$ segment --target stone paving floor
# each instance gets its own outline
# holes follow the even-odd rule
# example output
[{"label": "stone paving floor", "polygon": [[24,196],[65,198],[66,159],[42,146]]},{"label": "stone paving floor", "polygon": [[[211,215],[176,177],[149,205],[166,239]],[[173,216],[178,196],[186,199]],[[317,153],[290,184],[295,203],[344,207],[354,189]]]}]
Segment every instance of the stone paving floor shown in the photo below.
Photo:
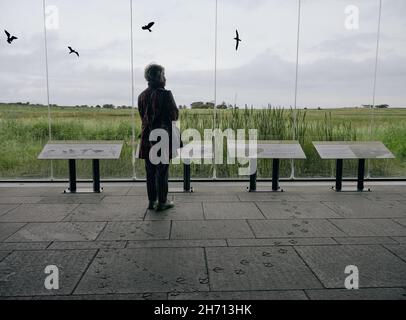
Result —
[{"label": "stone paving floor", "polygon": [[[246,192],[243,183],[195,183],[195,194],[170,194],[176,204],[176,208],[163,213],[146,210],[147,201],[144,184],[133,184],[106,184],[103,194],[62,194],[63,185],[0,185],[0,299],[251,299],[406,299],[406,185],[376,185],[371,192],[360,193],[352,192],[334,193],[327,185],[307,184],[286,184],[284,193]],[[359,290],[348,290],[344,288],[345,267],[353,264],[359,268]],[[46,265],[56,265],[59,269],[59,290],[49,290],[44,287]]]}]

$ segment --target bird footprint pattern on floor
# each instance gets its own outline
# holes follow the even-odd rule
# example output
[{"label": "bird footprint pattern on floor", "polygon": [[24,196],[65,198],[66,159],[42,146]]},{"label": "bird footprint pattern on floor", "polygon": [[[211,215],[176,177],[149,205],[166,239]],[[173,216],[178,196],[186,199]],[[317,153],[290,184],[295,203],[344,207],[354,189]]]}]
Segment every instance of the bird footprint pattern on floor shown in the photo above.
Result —
[{"label": "bird footprint pattern on floor", "polygon": [[150,293],[144,293],[142,296],[143,299],[147,300],[151,298],[152,296],[152,294]]},{"label": "bird footprint pattern on floor", "polygon": [[177,283],[184,284],[186,281],[186,279],[182,277],[178,277],[176,280]]},{"label": "bird footprint pattern on floor", "polygon": [[234,270],[234,273],[238,275],[242,275],[245,274],[245,271],[241,269],[238,269]]},{"label": "bird footprint pattern on floor", "polygon": [[245,265],[247,265],[251,262],[249,261],[244,259],[240,261],[240,264]]},{"label": "bird footprint pattern on floor", "polygon": [[223,269],[225,268],[218,267],[216,267],[212,269],[214,272],[219,273],[225,270]]},{"label": "bird footprint pattern on floor", "polygon": [[209,283],[209,279],[207,278],[199,278],[199,283],[202,284],[208,284]]}]

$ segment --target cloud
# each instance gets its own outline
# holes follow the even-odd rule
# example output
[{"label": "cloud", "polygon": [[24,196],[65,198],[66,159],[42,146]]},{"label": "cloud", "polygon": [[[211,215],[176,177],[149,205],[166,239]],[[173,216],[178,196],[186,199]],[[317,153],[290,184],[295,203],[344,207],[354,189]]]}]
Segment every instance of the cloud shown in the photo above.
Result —
[{"label": "cloud", "polygon": [[[128,1],[118,1],[115,7],[108,1],[72,2],[48,1],[60,7],[61,29],[48,32],[48,50],[51,103],[71,105],[112,103],[118,105],[131,103],[130,43]],[[287,106],[294,104],[296,27],[295,20],[297,6],[281,0],[269,1],[262,0],[250,1],[221,0],[219,7],[219,46],[217,78],[217,102],[233,103],[236,96],[238,105],[251,104],[260,107],[269,104]],[[193,101],[212,101],[214,97],[214,4],[206,1],[172,0],[155,2],[158,6],[152,6],[143,0],[134,0],[134,67],[135,93],[141,92],[145,86],[143,67],[152,60],[164,64],[167,70],[168,88],[174,92],[177,103],[189,105]],[[304,2],[303,13],[304,17],[299,62],[298,103],[300,107],[320,106],[324,107],[351,106],[371,102],[376,34],[373,27],[354,33],[342,33],[343,10],[338,2],[336,12],[320,2]],[[0,101],[27,101],[45,103],[46,93],[44,43],[41,22],[41,9],[32,2],[23,6],[23,0],[10,1],[5,12],[0,12],[0,20],[18,33],[20,39],[11,46],[4,41],[0,43]],[[404,107],[406,76],[406,39],[399,26],[405,26],[404,1],[394,0],[394,6],[384,5],[377,87],[377,100],[391,105]],[[376,26],[376,6],[364,4],[362,12],[362,27]],[[241,50],[235,53],[233,39],[236,25],[244,36]],[[151,34],[140,31],[139,25],[151,19],[158,21],[156,28]],[[80,59],[68,54],[67,45],[71,45],[80,52]],[[322,13],[335,13],[331,25]]]}]

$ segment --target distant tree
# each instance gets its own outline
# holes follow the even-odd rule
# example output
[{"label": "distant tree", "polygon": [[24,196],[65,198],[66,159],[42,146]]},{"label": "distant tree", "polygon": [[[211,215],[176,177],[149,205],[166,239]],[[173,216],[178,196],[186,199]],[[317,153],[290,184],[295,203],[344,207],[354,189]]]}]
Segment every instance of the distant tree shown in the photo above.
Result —
[{"label": "distant tree", "polygon": [[387,104],[383,104],[379,105],[376,105],[375,108],[389,108],[389,105]]},{"label": "distant tree", "polygon": [[218,109],[227,109],[227,105],[226,102],[223,101],[223,102],[215,107]]},{"label": "distant tree", "polygon": [[113,109],[116,107],[112,104],[104,104],[103,107],[103,109]]},{"label": "distant tree", "polygon": [[96,108],[101,108],[101,106],[97,104],[95,107]]},{"label": "distant tree", "polygon": [[191,108],[194,109],[198,109],[203,107],[204,106],[204,102],[200,101],[196,102],[192,102],[191,104]]}]

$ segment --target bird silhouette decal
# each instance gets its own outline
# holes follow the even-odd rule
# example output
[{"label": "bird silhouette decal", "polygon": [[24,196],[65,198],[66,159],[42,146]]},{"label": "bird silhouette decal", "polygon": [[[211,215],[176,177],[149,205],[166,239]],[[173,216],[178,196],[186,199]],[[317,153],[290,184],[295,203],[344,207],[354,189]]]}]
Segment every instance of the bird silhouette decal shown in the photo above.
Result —
[{"label": "bird silhouette decal", "polygon": [[75,53],[79,59],[79,53],[75,50],[71,48],[73,47],[68,46],[69,51],[70,50],[69,54]]},{"label": "bird silhouette decal", "polygon": [[233,39],[236,40],[236,51],[237,51],[239,46],[239,42],[243,41],[239,38],[239,34],[237,29],[236,31],[236,37]]},{"label": "bird silhouette decal", "polygon": [[13,36],[11,36],[9,32],[6,30],[4,30],[6,35],[7,35],[7,41],[10,45],[14,40],[18,39],[17,37]]},{"label": "bird silhouette decal", "polygon": [[151,28],[155,23],[153,22],[149,22],[151,23],[146,24],[148,25],[142,26],[142,30],[149,30],[147,31],[152,32]]}]

